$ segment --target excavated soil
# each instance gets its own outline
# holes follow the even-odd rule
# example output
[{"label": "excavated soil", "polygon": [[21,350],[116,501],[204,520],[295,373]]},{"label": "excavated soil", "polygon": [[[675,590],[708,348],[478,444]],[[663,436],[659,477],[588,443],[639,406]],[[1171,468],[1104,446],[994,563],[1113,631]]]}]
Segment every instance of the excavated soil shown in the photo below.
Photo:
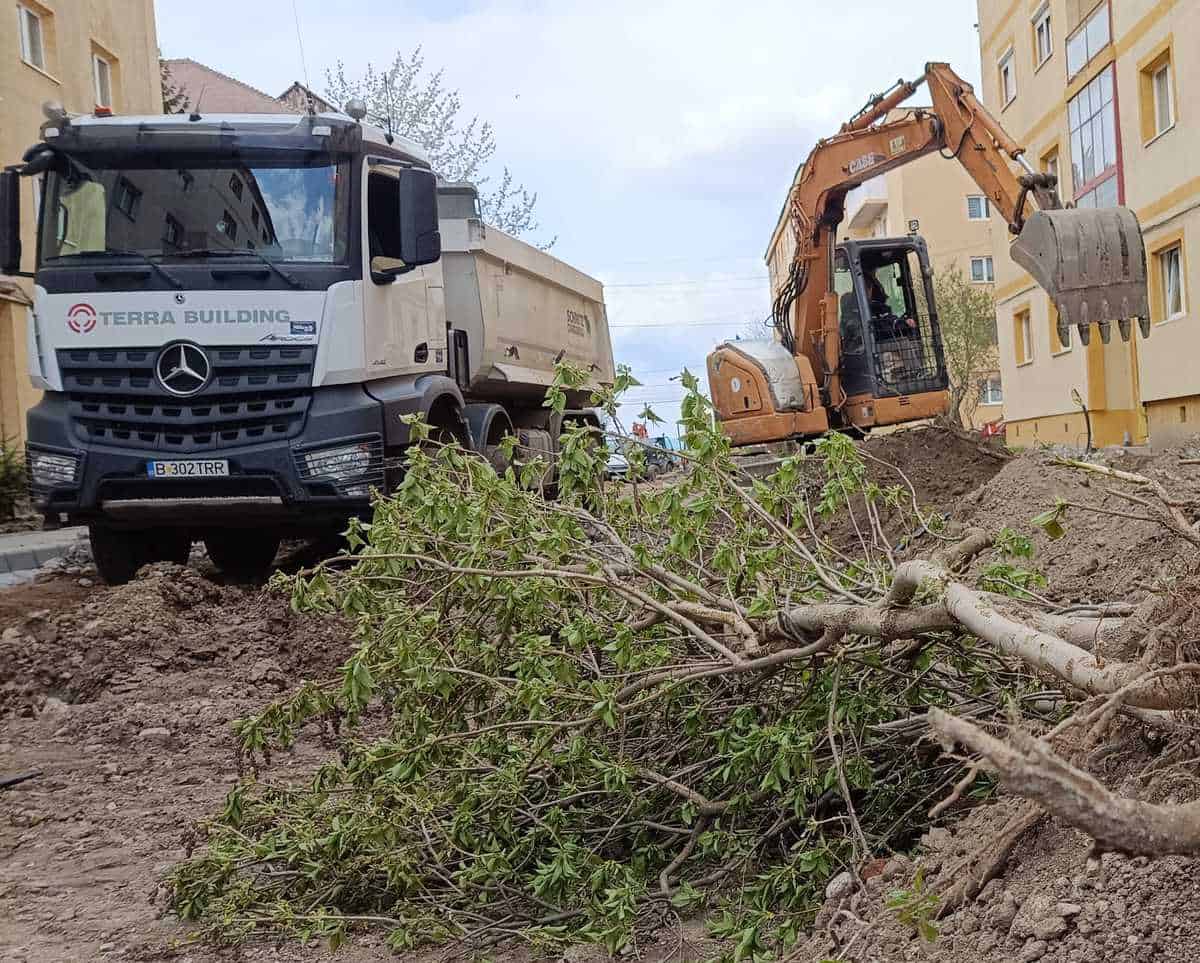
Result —
[{"label": "excavated soil", "polygon": [[980,488],[1006,466],[1006,458],[1002,450],[990,448],[980,442],[934,427],[921,427],[870,437],[860,444],[860,450],[867,456],[872,479],[884,486],[912,484],[923,507],[946,513],[951,512],[963,496]]},{"label": "excavated soil", "polygon": [[[915,960],[938,963],[1189,963],[1200,958],[1200,859],[1180,857],[1149,859],[1108,852],[1096,859],[1087,836],[1044,818],[1021,838],[1001,875],[987,884],[977,899],[935,924],[938,937],[928,943],[884,904],[896,894],[913,891],[918,871],[926,888],[963,873],[963,861],[970,861],[1019,808],[1013,800],[1004,798],[973,810],[955,824],[928,832],[912,858],[897,855],[858,890],[825,903],[809,940],[801,946],[796,960],[836,959],[841,963],[886,963]],[[1121,794],[1161,804],[1194,802],[1200,794],[1192,760],[1188,773],[1163,765],[1157,746],[1147,743],[1144,730],[1119,726],[1102,748],[1080,756],[1095,775]]]},{"label": "excavated soil", "polygon": [[[161,877],[181,857],[191,823],[215,810],[238,777],[229,724],[307,678],[324,677],[351,651],[351,630],[339,619],[294,615],[285,598],[258,587],[223,585],[202,567],[151,566],[127,587],[94,589],[60,577],[0,592],[0,778],[37,770],[43,774],[0,795],[0,961],[162,960],[310,961],[329,958],[323,946],[254,944],[230,949],[192,942],[187,929],[162,913]],[[1089,862],[1088,839],[1047,820],[1025,835],[1001,876],[973,903],[939,923],[939,938],[927,945],[882,904],[892,890],[911,887],[919,864],[931,880],[1000,830],[1015,803],[1002,796],[933,830],[910,857],[896,856],[862,888],[830,901],[792,960],[977,962],[981,961],[1187,961],[1200,959],[1200,859],[1133,860],[1110,854]],[[1032,537],[1054,601],[1146,601],[1140,610],[1146,625],[1171,624],[1164,640],[1192,659],[1200,648],[1200,560],[1156,523],[1068,510],[1065,538],[1053,542],[1030,520],[1060,499],[1138,515],[1138,508],[1104,493],[1113,483],[1054,465],[1049,452],[999,460],[968,439],[927,428],[867,440],[862,450],[880,461],[898,464],[925,506],[966,524],[1014,528]],[[1080,761],[1117,790],[1159,803],[1200,797],[1195,745],[1171,745],[1170,756],[1139,727],[1127,724]],[[1178,452],[1143,458],[1124,453],[1103,455],[1106,463],[1159,477],[1173,490],[1200,485],[1200,468],[1181,465]],[[695,921],[665,930],[641,954],[646,959],[703,959],[718,952]],[[276,759],[268,778],[281,784],[303,780],[325,753],[314,738]],[[337,957],[350,963],[393,958],[376,940],[355,938]],[[874,465],[876,481],[904,483],[898,472]],[[570,952],[575,963],[602,959],[594,948]],[[497,957],[523,963],[527,953],[504,951]]]}]

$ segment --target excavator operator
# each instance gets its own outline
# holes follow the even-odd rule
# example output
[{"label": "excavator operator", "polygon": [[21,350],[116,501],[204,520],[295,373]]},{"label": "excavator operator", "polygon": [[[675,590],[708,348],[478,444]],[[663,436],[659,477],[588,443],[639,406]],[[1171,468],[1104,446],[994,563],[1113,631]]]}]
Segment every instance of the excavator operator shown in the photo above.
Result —
[{"label": "excavator operator", "polygon": [[893,310],[885,290],[877,275],[879,267],[865,272],[865,277],[870,313],[877,341],[891,340],[901,337],[915,337],[918,333],[916,321],[910,315],[898,316]]}]

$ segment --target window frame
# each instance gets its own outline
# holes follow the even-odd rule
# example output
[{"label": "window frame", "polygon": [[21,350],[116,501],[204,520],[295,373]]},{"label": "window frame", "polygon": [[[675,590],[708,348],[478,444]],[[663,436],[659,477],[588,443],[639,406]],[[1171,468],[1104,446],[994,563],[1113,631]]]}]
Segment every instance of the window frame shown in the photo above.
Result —
[{"label": "window frame", "polygon": [[997,373],[986,376],[980,384],[978,404],[985,407],[1001,407],[1004,401],[1003,392],[1003,380],[1001,374]]},{"label": "window frame", "polygon": [[[970,256],[970,279],[972,283],[981,284],[995,284],[994,263],[994,258],[990,255]],[[982,267],[982,278],[976,278],[975,273],[975,267],[977,263]]]},{"label": "window frame", "polygon": [[[44,17],[41,13],[22,3],[17,3],[19,54],[21,61],[31,67],[44,73],[48,70],[46,54],[45,31]],[[37,23],[37,51],[40,64],[31,58],[32,47],[29,29],[29,19]]]},{"label": "window frame", "polygon": [[[1039,69],[1052,58],[1054,51],[1054,45],[1052,23],[1052,13],[1049,2],[1042,5],[1032,18],[1033,43],[1035,66],[1035,71]],[[1046,40],[1044,56],[1041,38],[1043,26]]]},{"label": "window frame", "polygon": [[[1015,63],[1015,48],[1009,47],[1005,53],[1001,55],[997,62],[999,76],[1002,111],[1015,101],[1018,91]],[[1009,84],[1006,79],[1011,80],[1011,96],[1009,92]]]},{"label": "window frame", "polygon": [[[1067,36],[1065,43],[1067,77],[1068,83],[1081,74],[1096,58],[1101,52],[1113,43],[1110,0],[1105,0]],[[1081,35],[1085,41],[1085,58],[1075,70],[1071,70],[1071,43]],[[1093,50],[1090,45],[1090,27],[1102,17],[1107,37],[1106,41]]]},{"label": "window frame", "polygon": [[[967,217],[969,221],[976,222],[983,222],[989,220],[991,215],[990,204],[990,199],[985,194],[969,194],[967,197]],[[972,213],[972,200],[978,200],[982,201],[982,216],[976,216]]]},{"label": "window frame", "polygon": [[1024,304],[1013,311],[1014,349],[1021,348],[1020,352],[1014,350],[1017,368],[1033,364],[1035,357],[1033,340],[1032,313],[1030,304]]},{"label": "window frame", "polygon": [[[115,106],[113,102],[113,65],[109,59],[94,51],[92,52],[93,84],[96,105],[113,109]],[[103,67],[108,93],[107,100],[101,98],[101,67]]]},{"label": "window frame", "polygon": [[[1188,313],[1186,273],[1182,238],[1174,238],[1154,251],[1157,284],[1162,316],[1157,323],[1163,324],[1177,321],[1186,317]],[[1180,310],[1175,312],[1170,311],[1170,296],[1169,277],[1167,269],[1167,259],[1173,256],[1178,274],[1178,291]]]},{"label": "window frame", "polygon": [[[1084,85],[1067,101],[1067,124],[1072,176],[1072,197],[1077,206],[1097,206],[1080,204],[1085,197],[1096,194],[1110,180],[1115,179],[1115,204],[1121,204],[1120,174],[1122,166],[1115,64],[1108,64]],[[1086,130],[1094,148],[1093,126],[1098,120],[1101,131],[1101,145],[1105,145],[1106,113],[1108,111],[1112,136],[1113,164],[1097,173],[1094,164],[1092,177],[1088,179],[1084,165],[1083,135]],[[1093,87],[1103,92],[1106,77],[1111,95],[1110,100],[1095,109],[1091,108]],[[1085,120],[1082,116],[1082,101],[1087,96],[1090,112]],[[1080,117],[1079,126],[1072,127],[1072,107],[1077,104],[1076,116]],[[1077,134],[1080,147],[1077,151]]]},{"label": "window frame", "polygon": [[[1175,126],[1177,121],[1173,79],[1172,62],[1168,57],[1155,69],[1150,72],[1150,82],[1152,97],[1153,119],[1153,139],[1165,134]],[[1165,105],[1167,109],[1167,120],[1166,124],[1160,124],[1162,103],[1159,95],[1165,96]],[[1160,92],[1159,82],[1160,78],[1165,78],[1164,89]]]}]

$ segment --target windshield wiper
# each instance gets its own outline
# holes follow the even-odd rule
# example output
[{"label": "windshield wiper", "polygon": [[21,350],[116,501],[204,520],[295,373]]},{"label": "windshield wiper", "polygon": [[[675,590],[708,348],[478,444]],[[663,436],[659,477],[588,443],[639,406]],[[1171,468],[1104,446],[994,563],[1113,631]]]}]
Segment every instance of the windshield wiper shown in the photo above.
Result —
[{"label": "windshield wiper", "polygon": [[143,252],[130,249],[121,249],[107,248],[103,251],[94,251],[80,252],[67,255],[61,255],[45,258],[46,261],[55,261],[69,258],[121,256],[136,258],[149,267],[174,288],[181,289],[184,285],[180,280]]},{"label": "windshield wiper", "polygon": [[303,288],[304,284],[293,275],[281,268],[275,261],[256,249],[221,249],[203,248],[173,253],[171,257],[192,258],[211,256],[228,257],[248,256],[260,261],[293,288]]}]

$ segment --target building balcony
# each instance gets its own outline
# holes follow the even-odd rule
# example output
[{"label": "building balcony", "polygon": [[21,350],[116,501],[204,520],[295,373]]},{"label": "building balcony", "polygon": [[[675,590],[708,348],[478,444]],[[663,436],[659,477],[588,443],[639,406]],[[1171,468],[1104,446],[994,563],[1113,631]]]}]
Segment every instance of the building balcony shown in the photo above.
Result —
[{"label": "building balcony", "polygon": [[845,205],[845,223],[849,229],[862,230],[868,229],[882,217],[887,215],[888,207],[888,196],[886,182],[884,176],[878,176],[864,183],[847,194]]}]

